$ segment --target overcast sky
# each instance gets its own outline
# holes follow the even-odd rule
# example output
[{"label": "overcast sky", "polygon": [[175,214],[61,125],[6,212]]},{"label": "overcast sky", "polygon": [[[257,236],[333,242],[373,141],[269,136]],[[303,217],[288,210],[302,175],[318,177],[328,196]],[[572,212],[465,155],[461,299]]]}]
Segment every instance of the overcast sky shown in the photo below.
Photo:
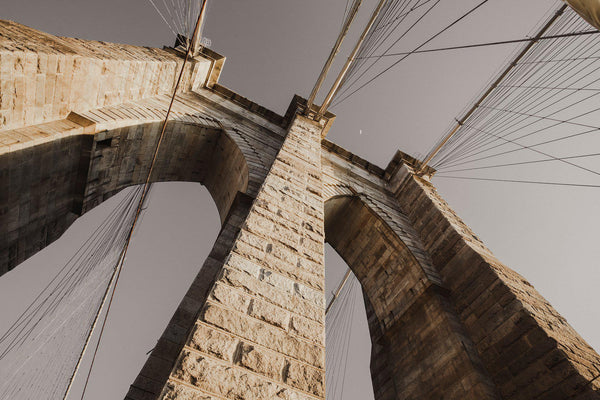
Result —
[{"label": "overcast sky", "polygon": [[[600,347],[600,317],[598,287],[600,280],[598,233],[600,218],[599,190],[446,180],[433,180],[450,204],[500,260],[526,277],[596,350]],[[397,149],[414,154],[427,152],[438,137],[504,62],[514,48],[507,46],[413,56],[360,93],[333,110],[339,117],[327,138],[378,165],[385,167]],[[227,57],[221,83],[279,113],[284,113],[294,93],[307,96],[334,41],[346,1],[223,0],[210,3],[205,34],[212,42],[212,48]],[[123,302],[121,317],[131,324],[115,331],[106,343],[125,343],[127,334],[136,335],[140,348],[125,344],[118,347],[119,361],[107,353],[98,362],[98,375],[92,378],[89,399],[121,398],[128,385],[118,380],[131,382],[168,318],[212,243],[218,230],[218,215],[206,191],[197,185],[169,184],[157,189],[143,226],[148,228],[148,238],[139,240],[140,252],[157,261],[157,265],[129,268],[133,285],[129,293],[151,293],[146,299]],[[158,47],[172,44],[172,35],[147,0],[31,0],[2,4],[0,19],[11,19],[53,34]],[[557,3],[552,0],[492,0],[455,29],[451,30],[431,44],[438,46],[521,38]],[[67,256],[69,240],[63,238],[57,246],[52,246],[53,253],[34,257],[7,278],[0,279],[0,289],[19,279],[31,286],[26,269],[38,271]],[[477,3],[471,0],[444,0],[420,33],[424,38]],[[343,398],[365,399],[369,387],[350,378],[357,387],[347,392]],[[164,265],[181,268],[181,283],[175,284],[171,273],[165,274]],[[362,25],[376,1],[366,1],[357,24]],[[2,298],[2,321],[8,321],[11,312]],[[173,283],[172,289],[158,291],[150,288]],[[548,165],[547,181],[558,174]],[[131,314],[150,317],[132,323]],[[134,332],[134,326],[143,326],[144,336]],[[89,229],[93,222],[91,217],[80,229]],[[141,278],[141,271],[152,271],[148,277]],[[153,249],[163,255],[148,256]],[[128,373],[114,369],[117,363]],[[148,286],[136,285],[142,278]],[[329,273],[330,292],[334,280]],[[365,332],[355,336],[364,341]],[[75,239],[83,234],[69,233]]]}]

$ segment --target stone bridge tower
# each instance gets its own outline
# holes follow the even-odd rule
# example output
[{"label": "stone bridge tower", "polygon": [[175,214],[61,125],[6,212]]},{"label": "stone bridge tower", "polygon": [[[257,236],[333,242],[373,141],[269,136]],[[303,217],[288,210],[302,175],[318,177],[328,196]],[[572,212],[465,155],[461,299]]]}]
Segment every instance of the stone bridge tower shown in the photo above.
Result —
[{"label": "stone bridge tower", "polygon": [[[324,241],[328,241],[351,267],[362,285],[372,341],[371,370],[376,399],[600,399],[599,356],[525,279],[499,262],[440,197],[428,179],[414,175],[414,159],[400,151],[384,170],[324,139],[334,116],[327,114],[320,124],[296,114],[301,98],[294,98],[285,117],[274,113],[218,84],[224,57],[206,49],[189,64],[158,161],[156,181],[178,180],[200,182],[208,188],[218,208],[223,225],[212,250],[126,397],[130,400],[165,399],[255,399],[316,400],[325,398]],[[0,21],[0,273],[6,272],[60,236],[75,218],[127,186],[142,183],[183,55],[172,49],[161,50],[56,37],[12,22]]]}]

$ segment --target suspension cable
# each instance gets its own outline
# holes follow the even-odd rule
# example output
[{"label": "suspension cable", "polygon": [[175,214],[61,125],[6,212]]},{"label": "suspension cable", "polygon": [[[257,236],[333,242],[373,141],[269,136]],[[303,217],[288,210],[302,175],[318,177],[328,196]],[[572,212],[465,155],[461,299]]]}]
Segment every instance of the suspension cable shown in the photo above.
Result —
[{"label": "suspension cable", "polygon": [[[150,166],[137,207],[134,218],[128,233],[125,244],[122,250],[117,267],[114,272],[114,281],[113,288],[108,301],[106,312],[103,319],[98,339],[94,351],[81,396],[82,400],[85,395],[98,350],[112,303],[127,252],[146,197],[151,184],[151,178],[156,162],[159,150],[165,135],[166,127],[170,116],[177,92],[179,88],[187,62],[198,38],[197,36],[203,17],[202,11],[198,16],[192,37],[193,39],[188,46],[185,55],[171,98],[158,140],[154,150]],[[74,377],[69,381],[69,386],[63,398],[66,399],[74,381]],[[78,365],[83,357],[83,351],[78,362]],[[98,317],[102,311],[102,308],[99,309]],[[91,331],[87,341],[91,338],[92,333]],[[204,10],[204,4],[202,9]]]}]

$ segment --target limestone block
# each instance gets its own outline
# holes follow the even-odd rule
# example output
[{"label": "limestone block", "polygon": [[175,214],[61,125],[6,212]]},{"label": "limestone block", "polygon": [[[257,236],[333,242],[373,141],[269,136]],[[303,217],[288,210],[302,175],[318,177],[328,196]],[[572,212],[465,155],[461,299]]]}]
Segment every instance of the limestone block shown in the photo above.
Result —
[{"label": "limestone block", "polygon": [[226,361],[234,362],[234,354],[238,346],[239,340],[235,337],[211,328],[202,324],[196,324],[192,337],[188,344],[191,348]]},{"label": "limestone block", "polygon": [[162,400],[220,400],[219,398],[208,395],[201,392],[182,385],[179,385],[171,381],[170,380],[167,384],[163,394],[161,397]]},{"label": "limestone block", "polygon": [[325,345],[325,332],[322,324],[316,322],[300,316],[295,315],[291,318],[289,326],[290,332],[303,337],[314,341],[322,345]]},{"label": "limestone block", "polygon": [[292,361],[287,366],[285,373],[285,382],[291,386],[301,389],[306,392],[319,396],[324,396],[324,378],[325,376],[324,371],[320,370]]},{"label": "limestone block", "polygon": [[253,371],[277,381],[282,379],[281,375],[284,364],[284,357],[275,352],[269,351],[263,348],[260,348],[247,343],[241,343],[239,348],[238,359],[238,364],[252,371]]},{"label": "limestone block", "polygon": [[249,278],[248,274],[237,270],[229,269],[225,269],[222,279],[231,285],[247,292],[252,293],[264,300],[280,306],[284,307],[288,310],[303,316],[309,319],[321,322],[324,321],[324,311],[322,308],[307,302],[289,293],[284,292],[265,283]]},{"label": "limestone block", "polygon": [[184,351],[173,375],[173,380],[178,380],[197,388],[226,398],[255,400],[268,399],[293,400],[308,400],[310,397],[270,380],[266,380],[260,376],[242,368],[232,367],[200,355]]},{"label": "limestone block", "polygon": [[233,290],[228,286],[217,284],[213,288],[210,294],[209,299],[214,302],[222,304],[232,309],[245,313],[248,309],[252,299],[248,297],[237,291]]},{"label": "limestone block", "polygon": [[217,306],[213,304],[207,304],[202,319],[209,324],[213,325],[233,334],[273,350],[305,362],[320,368],[324,368],[324,348],[293,336],[282,330],[255,319],[243,315]]},{"label": "limestone block", "polygon": [[284,329],[288,328],[290,317],[290,313],[283,309],[270,304],[264,301],[258,300],[253,300],[250,307],[249,306],[248,314],[253,317],[266,322],[274,326]]}]

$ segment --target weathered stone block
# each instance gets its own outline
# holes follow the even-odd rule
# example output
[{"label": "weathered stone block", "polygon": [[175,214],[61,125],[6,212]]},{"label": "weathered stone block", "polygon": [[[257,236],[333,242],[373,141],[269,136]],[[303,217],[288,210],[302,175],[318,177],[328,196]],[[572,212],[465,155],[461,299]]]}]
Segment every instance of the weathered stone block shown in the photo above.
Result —
[{"label": "weathered stone block", "polygon": [[324,396],[324,390],[325,386],[324,377],[324,371],[313,368],[293,361],[289,361],[284,373],[285,377],[285,382],[291,386],[298,388],[313,395],[321,397]]},{"label": "weathered stone block", "polygon": [[225,330],[230,333],[281,353],[298,359],[315,366],[322,368],[324,367],[324,349],[322,347],[297,338],[282,330],[264,323],[260,321],[214,305],[208,304],[203,314],[203,320],[210,324]]},{"label": "weathered stone block", "polygon": [[290,317],[290,313],[283,309],[270,304],[264,301],[258,300],[253,300],[248,311],[249,315],[255,318],[266,322],[274,326],[284,329],[288,328]]},{"label": "weathered stone block", "polygon": [[211,356],[227,361],[234,362],[234,355],[238,346],[239,341],[236,337],[214,329],[208,326],[199,323],[196,326],[190,341],[188,342],[188,346],[196,350]]},{"label": "weathered stone block", "polygon": [[281,380],[281,372],[284,365],[284,357],[275,352],[269,351],[263,348],[258,348],[250,344],[245,343],[241,343],[238,351],[237,360],[238,364],[250,370],[261,374],[277,381]]}]

